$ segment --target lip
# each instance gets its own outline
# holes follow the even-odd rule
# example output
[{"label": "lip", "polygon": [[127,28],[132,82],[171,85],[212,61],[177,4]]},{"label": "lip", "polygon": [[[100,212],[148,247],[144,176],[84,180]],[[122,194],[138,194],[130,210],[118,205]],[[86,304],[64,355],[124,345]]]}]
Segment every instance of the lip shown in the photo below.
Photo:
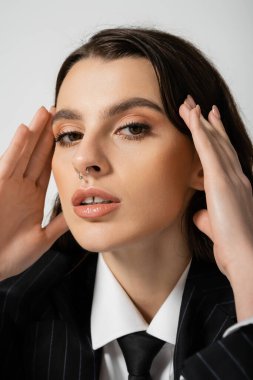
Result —
[{"label": "lip", "polygon": [[[72,203],[74,211],[79,217],[89,219],[94,218],[101,217],[110,213],[117,209],[120,205],[120,199],[115,196],[103,190],[96,188],[92,187],[85,189],[78,189],[74,194],[72,198]],[[81,205],[81,202],[87,197],[94,197],[96,196],[112,202],[110,203],[101,203],[93,204]]]},{"label": "lip", "polygon": [[89,197],[97,197],[95,196],[102,198],[106,200],[110,200],[114,203],[120,203],[120,199],[113,195],[101,189],[100,189],[93,187],[89,187],[91,188],[83,189],[78,189],[73,195],[71,200],[73,206],[80,206],[82,201],[86,198]]}]

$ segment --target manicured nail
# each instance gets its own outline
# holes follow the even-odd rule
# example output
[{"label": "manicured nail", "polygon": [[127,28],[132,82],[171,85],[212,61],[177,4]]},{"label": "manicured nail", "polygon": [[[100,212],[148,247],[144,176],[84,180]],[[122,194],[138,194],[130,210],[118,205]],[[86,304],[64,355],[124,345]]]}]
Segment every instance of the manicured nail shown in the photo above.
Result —
[{"label": "manicured nail", "polygon": [[55,106],[51,106],[49,110],[50,113],[54,113],[56,109],[56,107]]},{"label": "manicured nail", "polygon": [[221,118],[219,110],[217,106],[215,105],[212,106],[212,111],[214,115],[217,119],[220,119]]},{"label": "manicured nail", "polygon": [[196,104],[192,96],[188,94],[186,100],[186,101],[190,106],[192,108],[196,107]]},{"label": "manicured nail", "polygon": [[198,115],[200,118],[201,113],[201,109],[199,105],[195,105],[197,106],[195,107]]},{"label": "manicured nail", "polygon": [[189,110],[190,110],[195,107],[191,101],[188,96],[187,96],[184,101],[184,103],[187,107]]}]

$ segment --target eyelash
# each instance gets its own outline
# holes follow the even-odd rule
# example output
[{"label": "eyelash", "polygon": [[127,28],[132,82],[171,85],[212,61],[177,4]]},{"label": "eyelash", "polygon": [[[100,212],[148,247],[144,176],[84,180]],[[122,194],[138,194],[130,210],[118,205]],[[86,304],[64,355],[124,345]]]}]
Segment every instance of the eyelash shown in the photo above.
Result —
[{"label": "eyelash", "polygon": [[[151,128],[148,124],[136,122],[132,122],[126,124],[118,129],[117,132],[118,132],[127,128],[142,128],[142,132],[141,132],[137,135],[138,134],[128,135],[120,135],[121,138],[128,140],[140,140],[150,133]],[[72,131],[68,131],[61,133],[61,132],[56,135],[54,139],[55,143],[59,143],[60,146],[64,147],[68,147],[72,145],[75,140],[71,142],[63,142],[63,138],[66,136],[70,137],[71,136],[80,139],[83,137],[83,133]]]}]

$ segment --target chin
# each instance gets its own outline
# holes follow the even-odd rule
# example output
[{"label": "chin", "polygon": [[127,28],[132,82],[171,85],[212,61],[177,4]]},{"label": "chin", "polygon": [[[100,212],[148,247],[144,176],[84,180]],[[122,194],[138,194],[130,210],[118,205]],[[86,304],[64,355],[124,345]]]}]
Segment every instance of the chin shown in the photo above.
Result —
[{"label": "chin", "polygon": [[79,239],[78,241],[76,238],[76,240],[81,247],[86,250],[90,252],[103,252],[111,250],[114,248],[114,245],[111,245],[103,243],[97,242],[94,245],[94,242],[84,241]]},{"label": "chin", "polygon": [[90,236],[91,235],[86,233],[81,235],[79,231],[78,233],[75,231],[71,231],[72,234],[75,239],[82,248],[88,251],[93,252],[100,252],[110,250],[114,248],[118,245],[110,239],[112,238],[108,238],[108,234],[104,235],[105,234],[96,234],[96,237]]},{"label": "chin", "polygon": [[69,220],[65,218],[67,222],[69,228],[74,238],[81,247],[86,250],[92,252],[101,252],[110,251],[123,246],[128,242],[129,238],[129,234],[128,230],[123,232],[116,223],[105,221],[107,222],[102,221],[80,222],[80,220],[77,221],[69,218]]}]

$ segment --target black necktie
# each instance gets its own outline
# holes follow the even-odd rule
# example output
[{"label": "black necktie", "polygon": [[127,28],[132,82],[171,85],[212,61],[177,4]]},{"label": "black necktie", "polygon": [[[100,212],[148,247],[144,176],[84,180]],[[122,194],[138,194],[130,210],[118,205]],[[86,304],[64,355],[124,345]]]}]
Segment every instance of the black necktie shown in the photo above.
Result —
[{"label": "black necktie", "polygon": [[129,373],[128,380],[150,380],[151,378],[149,372],[154,358],[162,347],[165,342],[155,337],[148,334],[144,331],[133,333],[124,336],[117,339],[125,359],[127,368]]}]

